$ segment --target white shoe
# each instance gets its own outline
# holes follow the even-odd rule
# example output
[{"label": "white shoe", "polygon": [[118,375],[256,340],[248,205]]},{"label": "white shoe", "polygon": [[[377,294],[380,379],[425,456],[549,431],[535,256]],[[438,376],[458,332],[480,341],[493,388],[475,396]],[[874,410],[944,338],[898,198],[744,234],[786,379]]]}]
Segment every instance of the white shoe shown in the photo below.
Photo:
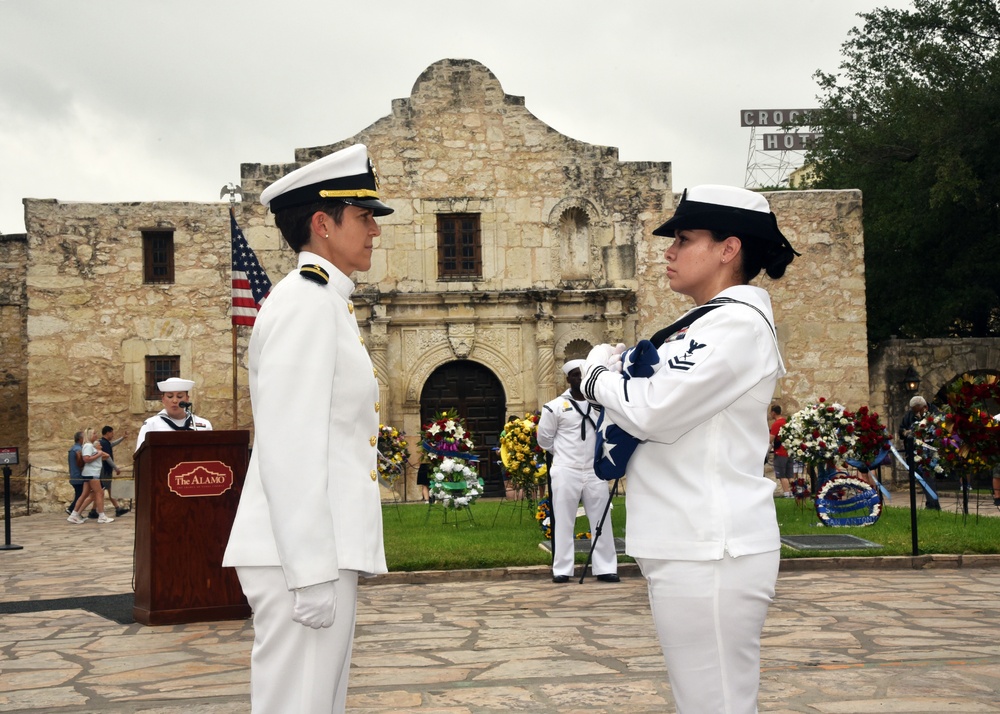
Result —
[{"label": "white shoe", "polygon": [[98,517],[97,522],[100,523],[110,523],[114,521],[116,519],[110,518],[104,514],[102,514]]},{"label": "white shoe", "polygon": [[82,524],[87,521],[77,513],[73,511],[67,519],[68,522],[75,524]]}]

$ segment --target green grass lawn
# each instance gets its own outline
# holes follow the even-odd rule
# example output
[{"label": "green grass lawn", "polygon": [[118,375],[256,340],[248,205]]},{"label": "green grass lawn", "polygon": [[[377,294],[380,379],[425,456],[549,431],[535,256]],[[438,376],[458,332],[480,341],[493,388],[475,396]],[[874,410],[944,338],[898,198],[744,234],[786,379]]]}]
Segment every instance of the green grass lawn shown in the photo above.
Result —
[{"label": "green grass lawn", "polygon": [[[549,565],[551,556],[539,547],[544,537],[531,509],[512,501],[480,500],[472,506],[472,522],[464,512],[449,512],[447,523],[440,507],[429,508],[426,504],[387,504],[382,507],[386,553],[389,571],[405,571]],[[776,503],[782,535],[823,534],[849,534],[883,545],[880,549],[833,551],[798,550],[782,546],[782,558],[837,556],[910,555],[912,550],[909,509],[889,506],[884,509],[882,517],[873,526],[832,528],[820,525],[810,500],[801,506],[791,499],[778,499]],[[937,554],[1000,553],[1000,518],[971,515],[967,517],[952,513],[918,510],[919,552]],[[615,537],[624,537],[627,517],[624,496],[614,500],[613,521]],[[586,518],[579,518],[574,533],[589,530]],[[578,563],[585,560],[585,554],[577,554]],[[628,557],[619,556],[620,562],[632,562]],[[907,499],[906,494],[895,494],[896,499]]]}]

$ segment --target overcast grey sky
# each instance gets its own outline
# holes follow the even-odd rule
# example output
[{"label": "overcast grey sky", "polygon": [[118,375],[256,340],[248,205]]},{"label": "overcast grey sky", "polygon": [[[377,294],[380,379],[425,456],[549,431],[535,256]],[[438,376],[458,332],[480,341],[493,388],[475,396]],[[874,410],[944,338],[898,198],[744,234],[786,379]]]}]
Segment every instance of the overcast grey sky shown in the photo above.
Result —
[{"label": "overcast grey sky", "polygon": [[224,183],[239,181],[239,164],[291,162],[293,149],[342,141],[390,112],[391,99],[407,97],[425,67],[443,58],[475,59],[492,69],[507,94],[523,96],[528,110],[559,132],[582,141],[619,147],[621,160],[672,161],[675,190],[701,183],[744,184],[751,130],[740,126],[739,109],[807,108],[816,104],[815,70],[835,71],[849,30],[860,23],[857,13],[884,6],[908,7],[906,0],[502,0],[490,4],[467,0],[380,0],[374,3],[333,0],[0,0],[0,234],[24,232],[22,197],[94,202],[169,200],[215,202]]}]

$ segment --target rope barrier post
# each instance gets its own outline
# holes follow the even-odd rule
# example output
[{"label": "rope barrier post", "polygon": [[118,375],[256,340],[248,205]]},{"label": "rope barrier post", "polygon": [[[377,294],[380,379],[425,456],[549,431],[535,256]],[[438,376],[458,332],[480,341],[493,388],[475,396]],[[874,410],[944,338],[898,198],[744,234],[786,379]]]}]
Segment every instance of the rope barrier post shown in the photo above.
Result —
[{"label": "rope barrier post", "polygon": [[24,548],[20,545],[11,544],[11,510],[10,506],[11,498],[10,480],[12,471],[9,465],[11,463],[18,464],[17,447],[4,447],[0,449],[0,463],[3,463],[4,497],[5,535],[5,540],[4,545],[0,546],[0,550],[19,550]]},{"label": "rope barrier post", "polygon": [[910,512],[912,551],[913,556],[919,556],[918,535],[917,510],[916,499],[916,471],[914,450],[911,448],[906,448],[906,462],[908,470],[910,506]]}]

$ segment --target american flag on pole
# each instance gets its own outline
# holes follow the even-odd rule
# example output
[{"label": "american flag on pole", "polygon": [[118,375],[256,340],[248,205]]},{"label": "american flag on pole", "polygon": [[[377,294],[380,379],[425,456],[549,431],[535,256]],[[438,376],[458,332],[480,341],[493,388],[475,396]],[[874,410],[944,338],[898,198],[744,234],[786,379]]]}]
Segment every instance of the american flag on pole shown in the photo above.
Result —
[{"label": "american flag on pole", "polygon": [[271,283],[266,273],[260,265],[255,254],[248,244],[241,230],[236,223],[235,214],[231,209],[232,271],[232,324],[254,326],[257,314],[271,287]]}]

